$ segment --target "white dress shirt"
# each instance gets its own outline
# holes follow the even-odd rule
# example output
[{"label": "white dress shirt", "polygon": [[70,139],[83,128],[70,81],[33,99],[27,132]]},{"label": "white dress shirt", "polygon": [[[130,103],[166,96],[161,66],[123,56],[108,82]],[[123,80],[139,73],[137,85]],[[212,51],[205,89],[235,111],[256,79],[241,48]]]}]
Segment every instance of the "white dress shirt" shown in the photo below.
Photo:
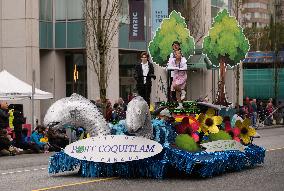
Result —
[{"label": "white dress shirt", "polygon": [[142,63],[141,62],[142,66],[143,73],[144,79],[144,84],[146,84],[146,79],[145,75],[146,77],[149,71],[149,66],[148,62],[144,64]]}]

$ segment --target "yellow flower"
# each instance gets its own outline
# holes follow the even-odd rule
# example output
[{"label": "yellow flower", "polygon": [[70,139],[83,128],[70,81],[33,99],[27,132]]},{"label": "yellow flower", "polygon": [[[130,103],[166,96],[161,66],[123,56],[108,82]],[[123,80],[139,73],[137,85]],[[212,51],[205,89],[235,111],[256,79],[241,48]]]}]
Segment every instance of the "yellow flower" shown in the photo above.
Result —
[{"label": "yellow flower", "polygon": [[251,120],[247,118],[242,122],[239,120],[237,120],[235,126],[239,128],[240,130],[240,134],[239,136],[241,140],[242,140],[244,144],[246,144],[250,143],[250,137],[254,136],[256,134],[256,130],[255,129],[250,127],[251,121]]},{"label": "yellow flower", "polygon": [[153,104],[150,104],[150,109],[149,107],[150,113],[153,113],[155,109],[154,108]]},{"label": "yellow flower", "polygon": [[217,133],[219,132],[219,128],[216,126],[221,124],[223,119],[222,118],[221,116],[215,116],[215,110],[213,109],[208,109],[205,115],[204,114],[200,114],[198,118],[199,122],[201,123],[201,127],[202,131],[206,133],[206,132],[213,133]]},{"label": "yellow flower", "polygon": [[206,112],[206,116],[212,117],[215,116],[215,110],[212,108],[208,109]]}]

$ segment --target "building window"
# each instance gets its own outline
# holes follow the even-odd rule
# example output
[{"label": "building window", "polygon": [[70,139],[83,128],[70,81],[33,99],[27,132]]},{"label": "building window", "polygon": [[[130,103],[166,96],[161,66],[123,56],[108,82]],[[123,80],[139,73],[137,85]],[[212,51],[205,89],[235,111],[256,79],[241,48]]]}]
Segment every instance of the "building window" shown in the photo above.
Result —
[{"label": "building window", "polygon": [[56,17],[55,30],[55,48],[62,48],[66,49],[71,48],[75,48],[80,49],[85,48],[84,33],[83,7],[83,0],[54,0],[56,1],[55,14],[56,12],[55,19]]},{"label": "building window", "polygon": [[264,3],[257,2],[255,3],[246,3],[244,4],[244,8],[255,8],[268,9],[268,5]]},{"label": "building window", "polygon": [[48,21],[52,21],[52,0],[40,0],[40,10],[39,19],[41,20]]},{"label": "building window", "polygon": [[67,53],[65,57],[66,73],[66,96],[68,97],[73,93],[77,93],[85,97],[87,97],[87,65],[85,55],[84,53]]},{"label": "building window", "polygon": [[83,18],[83,1],[81,0],[68,0],[67,7],[67,20],[82,20]]},{"label": "building window", "polygon": [[140,62],[140,57],[141,51],[133,51],[119,50],[119,73],[120,97],[121,97],[125,100],[127,100],[130,93],[133,93],[135,90],[136,92],[136,82],[134,78],[134,66]]},{"label": "building window", "polygon": [[85,47],[84,34],[84,22],[80,21],[76,22],[67,22],[67,48]]},{"label": "building window", "polygon": [[58,22],[56,23],[55,24],[55,47],[58,48],[66,48],[66,23],[64,22]]},{"label": "building window", "polygon": [[53,26],[52,22],[48,22],[40,21],[39,24],[39,38],[40,48],[45,49],[53,48]]},{"label": "building window", "polygon": [[56,1],[55,6],[55,17],[56,21],[62,21],[66,20],[66,1],[64,0],[56,0],[55,3]]},{"label": "building window", "polygon": [[42,49],[49,49],[53,48],[53,30],[52,15],[53,11],[52,6],[52,0],[40,0],[39,3],[39,47]]}]

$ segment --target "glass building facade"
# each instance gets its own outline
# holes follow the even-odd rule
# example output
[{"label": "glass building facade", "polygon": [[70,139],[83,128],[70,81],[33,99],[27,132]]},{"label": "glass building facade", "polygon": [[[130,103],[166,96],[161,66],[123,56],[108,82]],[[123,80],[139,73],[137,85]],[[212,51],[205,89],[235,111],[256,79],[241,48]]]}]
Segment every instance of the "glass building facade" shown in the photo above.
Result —
[{"label": "glass building facade", "polygon": [[[84,37],[83,0],[40,0],[40,49],[45,49],[56,50],[65,52],[66,87],[66,96],[68,96],[75,92],[87,97],[87,68]],[[120,14],[121,15],[119,31],[119,59],[118,57],[119,65],[119,86],[120,91],[119,95],[125,99],[127,99],[128,94],[135,90],[135,81],[133,77],[134,67],[140,60],[140,52],[147,50],[147,42],[143,41],[133,42],[129,41],[129,36],[128,32],[129,26],[129,8],[128,0],[122,0],[122,8]],[[79,78],[77,82],[74,81],[73,74],[76,67],[79,73]],[[145,25],[145,40],[146,38],[148,28]],[[147,19],[145,15],[145,20]]]},{"label": "glass building facade", "polygon": [[52,49],[53,47],[53,0],[40,0],[40,4],[39,23],[39,45],[41,49]]},{"label": "glass building facade", "polygon": [[[70,96],[74,92],[87,97],[87,65],[85,53],[84,32],[83,5],[83,0],[40,0],[40,21],[39,25],[40,35],[40,39],[39,43],[40,45],[40,49],[58,50],[62,50],[65,54],[66,88],[66,96]],[[78,79],[75,79],[74,72],[78,72]]]}]

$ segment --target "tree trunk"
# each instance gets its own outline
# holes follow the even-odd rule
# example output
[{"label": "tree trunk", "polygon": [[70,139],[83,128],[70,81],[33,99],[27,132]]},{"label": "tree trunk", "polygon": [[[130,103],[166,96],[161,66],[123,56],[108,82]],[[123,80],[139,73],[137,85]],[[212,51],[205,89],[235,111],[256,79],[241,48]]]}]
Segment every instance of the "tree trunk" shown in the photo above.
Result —
[{"label": "tree trunk", "polygon": [[236,68],[237,72],[236,70],[236,105],[239,105],[239,85],[240,81],[239,83],[240,79],[240,65],[238,64]]},{"label": "tree trunk", "polygon": [[220,105],[226,106],[231,105],[227,102],[226,98],[225,89],[225,77],[226,69],[225,58],[223,57],[221,57],[220,62],[220,80],[218,86],[217,98],[215,102],[215,104]]},{"label": "tree trunk", "polygon": [[102,105],[102,110],[103,116],[106,116],[106,78],[105,73],[106,65],[105,54],[106,54],[105,50],[104,46],[105,47],[103,39],[105,34],[103,33],[102,22],[106,22],[104,21],[102,21],[102,4],[101,6],[102,1],[101,0],[97,0],[98,5],[98,9],[97,16],[98,14],[97,31],[97,40],[98,38],[97,44],[99,52],[99,64],[100,69],[99,76],[100,97]]}]

